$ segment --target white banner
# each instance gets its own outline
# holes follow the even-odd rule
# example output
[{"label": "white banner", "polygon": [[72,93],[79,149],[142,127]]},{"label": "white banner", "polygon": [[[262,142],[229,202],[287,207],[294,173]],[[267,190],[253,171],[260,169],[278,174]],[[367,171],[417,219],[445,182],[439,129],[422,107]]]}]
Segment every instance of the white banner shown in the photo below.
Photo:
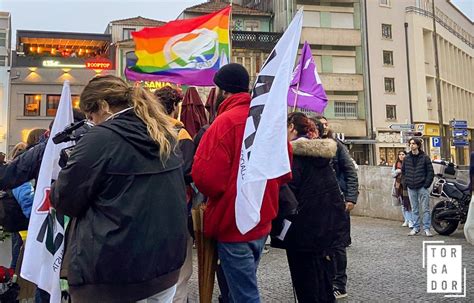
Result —
[{"label": "white banner", "polygon": [[56,179],[60,169],[58,163],[61,149],[71,145],[71,143],[62,143],[57,145],[53,143],[52,138],[73,122],[72,102],[69,81],[65,81],[63,87],[59,105],[51,132],[50,138],[47,143],[43,157],[37,182],[33,205],[28,229],[28,233],[21,271],[21,276],[26,279],[36,284],[39,288],[48,292],[51,296],[50,302],[56,303],[61,301],[61,294],[59,278],[60,270],[63,256],[64,232],[64,219],[56,215],[55,209],[51,208],[49,197],[51,184],[51,180]]},{"label": "white banner", "polygon": [[287,96],[300,39],[303,17],[303,11],[300,9],[264,64],[253,89],[249,115],[246,122],[237,181],[237,193],[235,206],[236,224],[240,232],[244,234],[254,228],[260,221],[260,211],[267,181],[281,176],[291,171],[287,144]]}]

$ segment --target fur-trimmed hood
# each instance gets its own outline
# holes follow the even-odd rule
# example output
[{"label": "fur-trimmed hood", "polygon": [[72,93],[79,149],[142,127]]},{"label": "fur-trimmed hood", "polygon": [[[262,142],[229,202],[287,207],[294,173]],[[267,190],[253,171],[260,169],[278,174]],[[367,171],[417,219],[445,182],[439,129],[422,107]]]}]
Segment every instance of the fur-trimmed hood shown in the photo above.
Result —
[{"label": "fur-trimmed hood", "polygon": [[299,156],[320,157],[330,159],[336,156],[337,148],[337,144],[335,140],[331,139],[311,139],[301,138],[290,142],[293,148],[293,154]]}]

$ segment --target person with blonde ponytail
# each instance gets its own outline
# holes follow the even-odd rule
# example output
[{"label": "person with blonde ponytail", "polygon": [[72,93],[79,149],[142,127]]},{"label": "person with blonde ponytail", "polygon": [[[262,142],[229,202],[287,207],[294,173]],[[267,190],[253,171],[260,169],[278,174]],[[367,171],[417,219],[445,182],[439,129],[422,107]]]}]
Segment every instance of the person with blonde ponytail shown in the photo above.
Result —
[{"label": "person with blonde ponytail", "polygon": [[175,293],[180,269],[186,257],[187,219],[185,196],[185,184],[182,172],[182,161],[177,144],[177,133],[164,110],[151,93],[138,86],[132,87],[116,76],[100,76],[92,79],[83,90],[80,99],[80,108],[95,125],[76,145],[66,165],[61,171],[51,190],[51,203],[59,213],[72,217],[67,232],[66,248],[62,267],[66,270],[72,302],[171,302]]}]

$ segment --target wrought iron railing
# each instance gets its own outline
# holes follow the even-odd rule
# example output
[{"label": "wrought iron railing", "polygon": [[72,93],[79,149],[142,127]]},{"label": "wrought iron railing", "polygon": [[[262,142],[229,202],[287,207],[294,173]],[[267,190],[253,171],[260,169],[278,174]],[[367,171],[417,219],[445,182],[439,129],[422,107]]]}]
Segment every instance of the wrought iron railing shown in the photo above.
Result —
[{"label": "wrought iron railing", "polygon": [[[436,22],[438,23],[470,47],[474,49],[474,37],[465,31],[461,29],[462,33],[452,27],[448,22],[455,25],[455,27],[460,27],[453,21],[443,14],[437,10],[436,15]],[[406,13],[411,12],[416,14],[425,16],[430,18],[434,18],[432,12],[414,6],[410,6],[406,8]]]},{"label": "wrought iron railing", "polygon": [[232,31],[232,48],[249,48],[270,51],[272,50],[282,35],[282,33],[264,32],[239,31],[238,31]]}]

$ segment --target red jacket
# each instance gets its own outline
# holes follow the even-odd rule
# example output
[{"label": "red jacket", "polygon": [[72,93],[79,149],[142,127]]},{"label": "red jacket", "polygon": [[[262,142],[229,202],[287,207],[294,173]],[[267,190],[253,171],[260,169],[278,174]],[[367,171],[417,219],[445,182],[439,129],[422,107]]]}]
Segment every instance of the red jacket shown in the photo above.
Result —
[{"label": "red jacket", "polygon": [[276,217],[278,210],[278,202],[279,186],[289,180],[290,174],[284,176],[277,179],[268,180],[260,212],[261,218],[257,226],[243,236],[236,227],[235,216],[236,183],[242,143],[246,120],[248,116],[251,98],[248,93],[237,93],[228,98],[220,105],[218,115],[216,119],[205,133],[197,149],[192,170],[192,177],[198,189],[209,198],[204,216],[204,232],[206,236],[214,238],[221,242],[246,242],[258,239],[269,234],[271,227],[271,221]]}]

